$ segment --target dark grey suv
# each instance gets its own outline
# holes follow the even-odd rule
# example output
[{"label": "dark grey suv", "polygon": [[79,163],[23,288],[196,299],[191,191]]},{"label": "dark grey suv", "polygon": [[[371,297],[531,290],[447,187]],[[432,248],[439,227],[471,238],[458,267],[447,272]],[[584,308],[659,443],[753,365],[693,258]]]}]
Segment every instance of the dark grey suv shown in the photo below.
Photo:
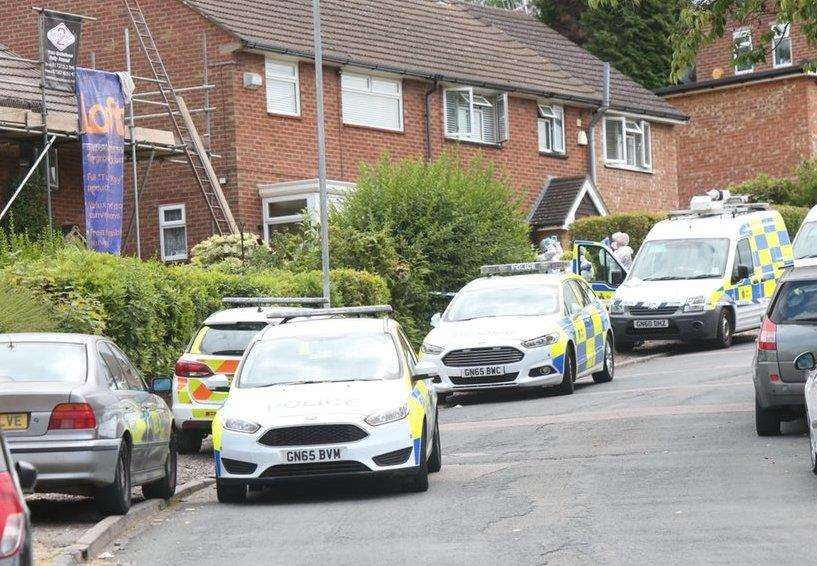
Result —
[{"label": "dark grey suv", "polygon": [[784,274],[780,281],[762,322],[754,362],[754,381],[756,397],[756,428],[758,436],[780,435],[780,422],[801,418],[805,409],[804,388],[809,372],[796,369],[794,359],[804,352],[814,352],[817,356],[817,267],[804,267],[791,270]]}]

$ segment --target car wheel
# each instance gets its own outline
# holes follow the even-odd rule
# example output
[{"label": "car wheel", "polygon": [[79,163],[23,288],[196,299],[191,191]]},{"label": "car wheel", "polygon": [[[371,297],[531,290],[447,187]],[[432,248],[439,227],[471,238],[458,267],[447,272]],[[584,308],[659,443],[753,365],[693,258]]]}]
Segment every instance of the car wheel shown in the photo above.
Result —
[{"label": "car wheel", "polygon": [[432,452],[428,461],[428,469],[429,473],[435,473],[440,471],[442,465],[441,452],[441,445],[438,420],[435,420],[435,428],[432,443]]},{"label": "car wheel", "polygon": [[569,395],[574,393],[576,375],[572,349],[569,346],[564,357],[563,379],[559,387],[559,393],[562,395]]},{"label": "car wheel", "polygon": [[202,432],[194,430],[184,430],[179,433],[178,444],[178,452],[182,454],[194,454],[199,452],[201,448],[204,436]]},{"label": "car wheel", "polygon": [[145,499],[161,499],[168,500],[175,494],[177,483],[177,433],[174,431],[171,437],[168,454],[165,464],[164,476],[160,479],[142,486],[142,491]]},{"label": "car wheel", "polygon": [[717,333],[713,343],[718,348],[729,348],[732,344],[734,330],[728,310],[723,309],[718,320]]},{"label": "car wheel", "polygon": [[592,376],[595,383],[604,383],[612,381],[614,377],[615,365],[614,353],[610,334],[608,335],[604,346],[604,365],[602,370],[593,374]]},{"label": "car wheel", "polygon": [[780,435],[781,431],[780,429],[781,421],[779,413],[775,410],[762,407],[756,396],[755,405],[756,429],[758,436],[775,436]]},{"label": "car wheel", "polygon": [[424,430],[421,442],[420,464],[417,470],[410,479],[408,485],[408,491],[413,492],[427,492],[429,485],[428,479],[429,469],[429,462],[427,456],[427,449],[426,447],[427,441],[425,433],[425,422],[424,424]]},{"label": "car wheel", "polygon": [[217,493],[217,498],[220,503],[235,503],[237,504],[246,502],[247,492],[247,484],[225,484],[220,480],[217,479],[216,483]]},{"label": "car wheel", "polygon": [[130,448],[127,442],[123,441],[120,446],[113,483],[97,489],[94,495],[95,504],[99,511],[105,515],[125,515],[130,508],[132,487],[131,483]]}]

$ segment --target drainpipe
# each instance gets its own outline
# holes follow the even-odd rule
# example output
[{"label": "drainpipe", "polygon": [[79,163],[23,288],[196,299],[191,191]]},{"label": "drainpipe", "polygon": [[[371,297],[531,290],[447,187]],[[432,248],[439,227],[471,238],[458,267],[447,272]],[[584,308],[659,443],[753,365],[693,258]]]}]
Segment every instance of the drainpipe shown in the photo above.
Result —
[{"label": "drainpipe", "polygon": [[604,62],[603,69],[603,92],[602,105],[595,111],[588,124],[588,161],[587,168],[589,177],[594,184],[596,183],[596,168],[595,139],[594,130],[596,125],[603,117],[610,106],[610,66],[609,62]]},{"label": "drainpipe", "polygon": [[430,161],[432,157],[430,122],[430,97],[437,89],[438,85],[438,81],[435,79],[430,88],[425,92],[424,105],[425,148],[425,155],[426,161]]}]

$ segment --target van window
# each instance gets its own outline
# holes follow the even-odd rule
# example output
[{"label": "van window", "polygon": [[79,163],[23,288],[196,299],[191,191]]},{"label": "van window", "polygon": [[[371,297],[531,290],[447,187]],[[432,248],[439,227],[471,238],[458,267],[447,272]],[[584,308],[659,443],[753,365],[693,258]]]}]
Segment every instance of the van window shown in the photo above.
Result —
[{"label": "van window", "polygon": [[804,223],[799,230],[795,238],[793,245],[793,250],[795,259],[813,258],[817,256],[817,220],[812,222]]},{"label": "van window", "polygon": [[740,266],[741,267],[746,267],[751,275],[754,269],[752,255],[748,239],[741,239],[738,244],[736,251],[732,275],[733,279],[737,279]]},{"label": "van window", "polygon": [[266,328],[268,324],[264,322],[241,322],[233,324],[211,325],[202,327],[190,348],[190,353],[221,356],[242,356],[245,350],[254,337],[262,330]]},{"label": "van window", "polygon": [[684,238],[686,239],[650,240],[643,244],[636,258],[629,280],[657,281],[664,280],[681,280],[719,278],[724,276],[729,249],[729,240],[725,238]]}]

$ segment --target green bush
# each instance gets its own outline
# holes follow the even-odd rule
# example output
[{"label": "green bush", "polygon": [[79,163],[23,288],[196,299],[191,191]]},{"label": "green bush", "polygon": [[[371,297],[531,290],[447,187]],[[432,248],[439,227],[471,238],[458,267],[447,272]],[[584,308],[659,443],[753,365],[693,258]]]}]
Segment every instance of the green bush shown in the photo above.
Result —
[{"label": "green bush", "polygon": [[570,235],[572,240],[581,240],[600,241],[616,232],[624,232],[630,236],[630,245],[636,252],[649,231],[655,223],[666,218],[666,214],[642,213],[624,213],[605,216],[597,216],[581,218],[573,222],[570,226]]},{"label": "green bush", "polygon": [[[237,275],[185,265],[169,267],[154,261],[142,261],[68,248],[49,257],[14,263],[4,271],[5,280],[13,284],[49,296],[58,306],[60,328],[65,331],[104,333],[122,347],[146,376],[167,375],[199,323],[211,313],[221,308],[221,298],[225,296],[277,295],[282,296],[321,296],[320,272],[293,273],[279,270],[261,274]],[[371,274],[342,269],[331,272],[334,302],[337,306],[389,302],[388,290],[382,279]]]},{"label": "green bush", "polygon": [[792,240],[796,234],[805,217],[809,211],[809,209],[805,207],[779,205],[774,207],[782,216],[788,232]]},{"label": "green bush", "polygon": [[749,195],[754,202],[766,202],[774,204],[788,204],[801,201],[798,189],[792,181],[787,179],[775,178],[770,177],[764,173],[760,173],[756,178],[734,186],[730,187],[730,192],[736,194]]},{"label": "green bush", "polygon": [[59,233],[50,231],[46,228],[37,233],[30,231],[16,231],[15,226],[12,222],[7,229],[0,228],[0,268],[21,260],[34,260],[52,254],[68,245]]},{"label": "green bush", "polygon": [[39,296],[26,288],[4,281],[0,281],[0,329],[0,333],[31,332],[52,332],[58,329],[56,309],[45,297]]},{"label": "green bush", "polygon": [[241,233],[243,234],[215,235],[195,245],[191,250],[191,263],[196,266],[203,267],[215,267],[222,271],[237,273],[242,272],[246,264],[258,248],[262,247],[260,236],[250,233]]}]

